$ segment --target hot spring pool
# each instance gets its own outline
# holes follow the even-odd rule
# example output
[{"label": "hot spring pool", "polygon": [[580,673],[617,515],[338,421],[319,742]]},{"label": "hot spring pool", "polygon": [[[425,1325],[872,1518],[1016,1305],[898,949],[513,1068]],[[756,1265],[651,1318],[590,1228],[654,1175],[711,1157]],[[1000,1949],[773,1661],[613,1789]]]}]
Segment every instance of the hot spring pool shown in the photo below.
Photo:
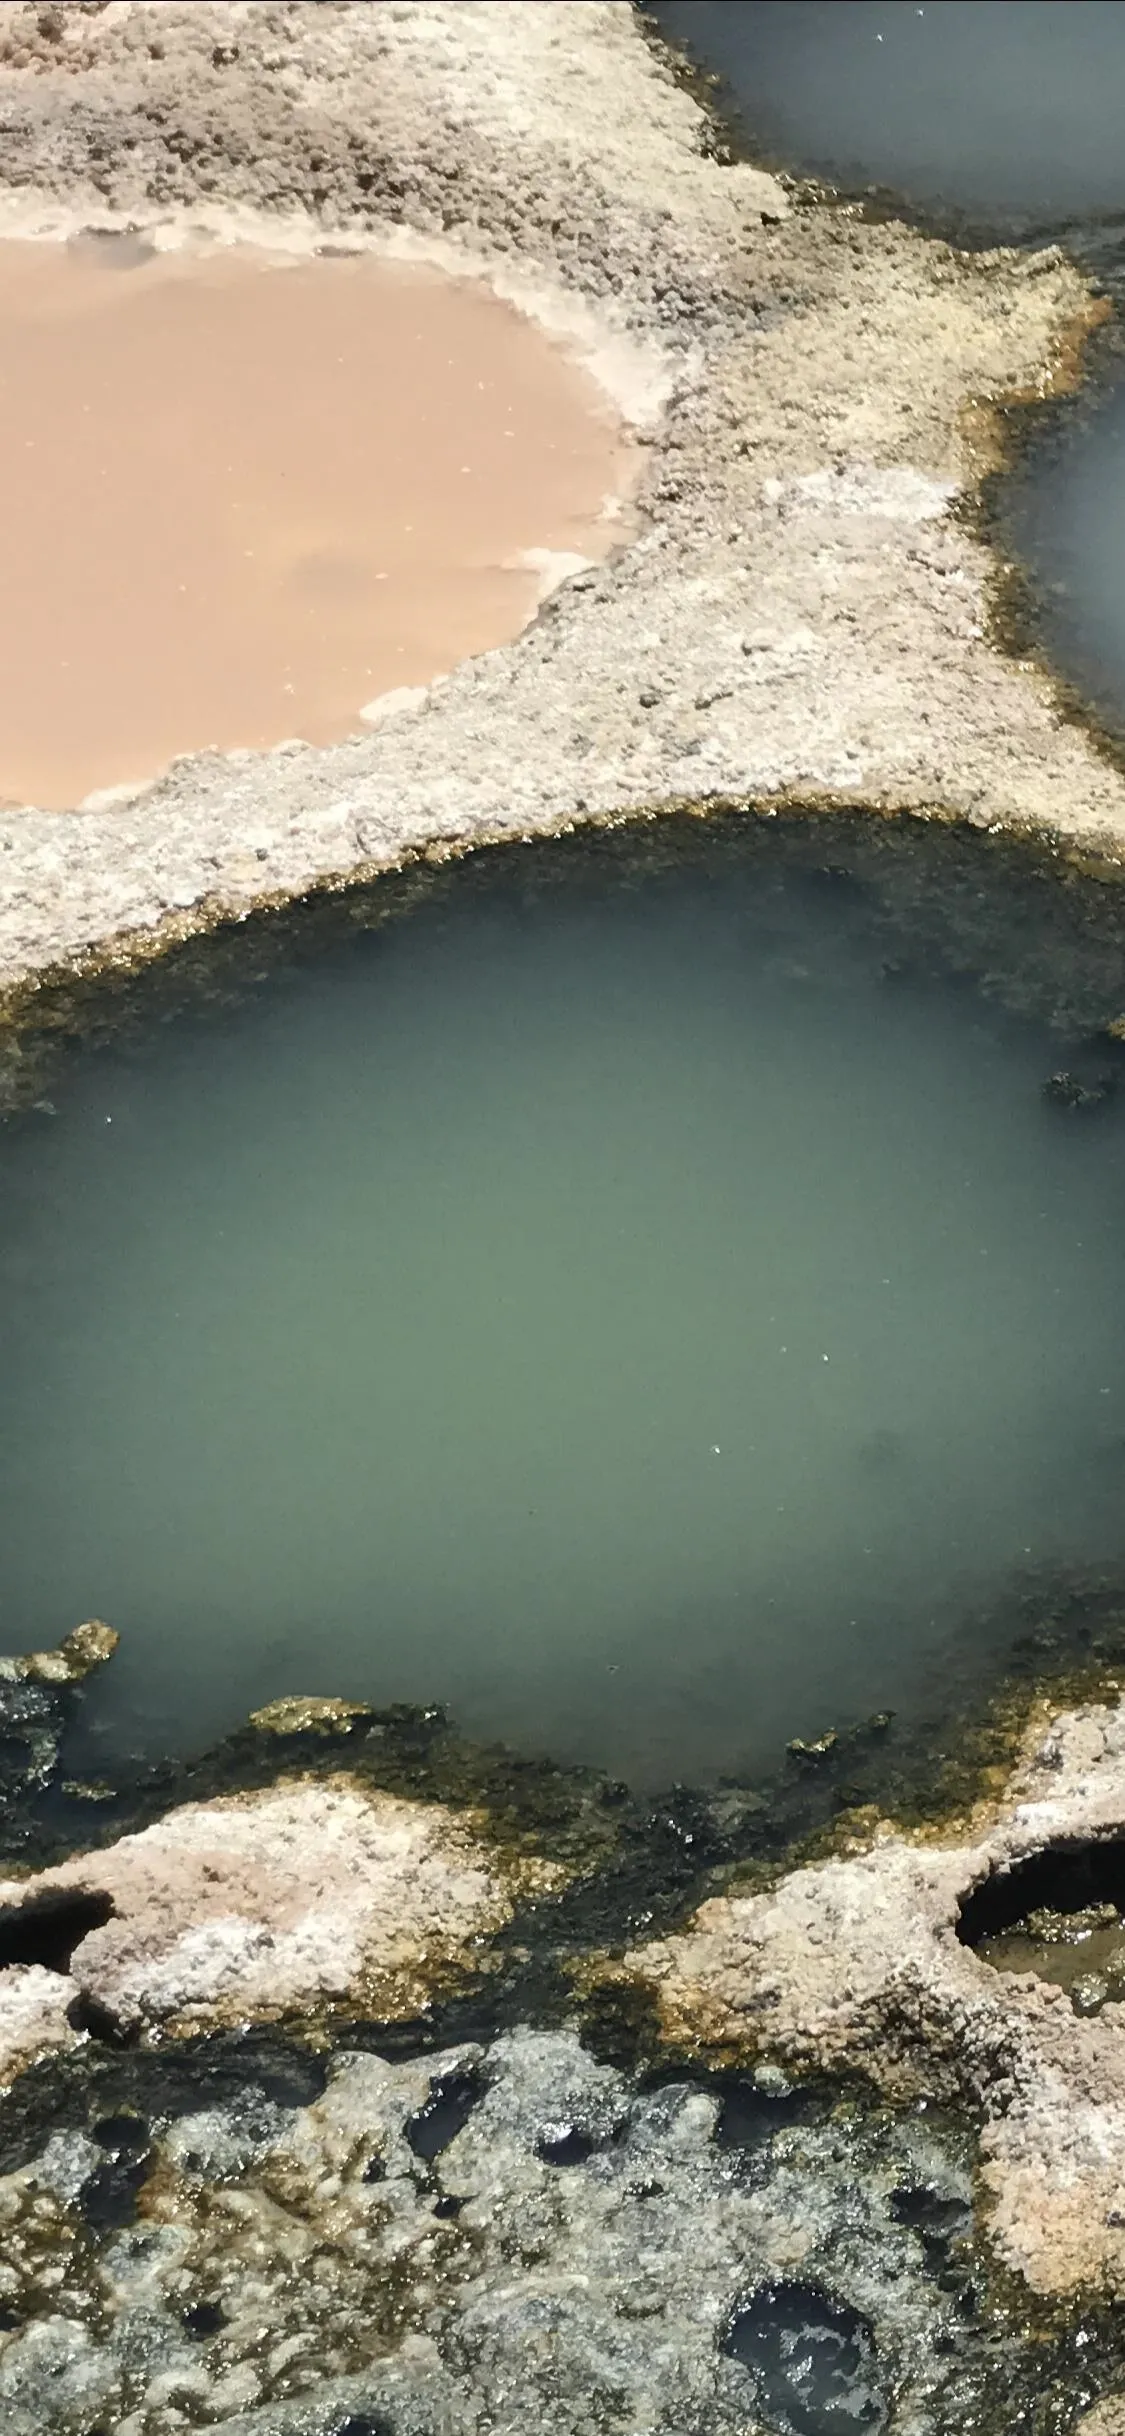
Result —
[{"label": "hot spring pool", "polygon": [[43,1107],[0,1130],[0,1637],[7,1648],[43,1645],[94,1612],[122,1629],[122,1652],[94,1694],[91,1733],[108,1753],[193,1747],[261,1702],[301,1690],[450,1705],[463,1728],[650,1784],[769,1766],[785,1741],[883,1708],[916,1715],[939,1685],[988,1661],[988,1616],[1018,1577],[1125,1556],[1125,1100],[1113,1096],[1115,1044],[1084,1057],[1090,1103],[1074,1110],[1043,1094],[1074,1048],[924,956],[913,962],[873,885],[825,862],[798,821],[686,832],[667,868],[576,840],[477,857],[391,921],[352,920],[346,898],[313,951],[287,947],[237,1001],[170,1013],[165,982],[150,976],[132,1032],[66,1052]]}]

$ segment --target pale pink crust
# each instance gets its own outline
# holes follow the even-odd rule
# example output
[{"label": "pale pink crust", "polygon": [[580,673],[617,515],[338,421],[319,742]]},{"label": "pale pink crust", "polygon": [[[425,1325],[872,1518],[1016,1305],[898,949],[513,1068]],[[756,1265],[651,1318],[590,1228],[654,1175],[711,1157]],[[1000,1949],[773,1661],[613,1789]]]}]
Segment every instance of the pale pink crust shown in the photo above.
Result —
[{"label": "pale pink crust", "polygon": [[342,1777],[281,1783],[261,1793],[182,1807],[151,1827],[28,1879],[0,1882],[0,1905],[32,1906],[71,1890],[110,1899],[113,1915],[78,1942],[66,1977],[21,1964],[0,1972],[0,2074],[7,2080],[33,2050],[69,2040],[64,2008],[78,1998],[90,1999],[125,2029],[190,2031],[243,2021],[316,2016],[337,2005],[361,2007],[376,2018],[410,2017],[460,1973],[487,1961],[488,1940],[506,1923],[519,1896],[560,1884],[564,1873],[544,1863],[499,1856],[478,1819],[369,1790]]},{"label": "pale pink crust", "polygon": [[625,1959],[625,1974],[652,1992],[667,2037],[705,2054],[761,2058],[804,2069],[859,2070],[890,2097],[971,2105],[983,2113],[983,2175],[991,2234],[1006,2262],[1042,2292],[1060,2292],[1089,2281],[1125,2293],[1125,2025],[1117,2004],[1091,2020],[1076,2016],[1067,1993],[1035,1976],[1000,1973],[957,1938],[960,1901],[990,1872],[1059,1840],[1125,1833],[1125,1710],[1093,1709],[1060,1716],[1035,1742],[991,1825],[972,1839],[941,1846],[878,1831],[869,1850],[791,1873],[767,1893],[710,1900],[683,1934],[633,1950]]}]

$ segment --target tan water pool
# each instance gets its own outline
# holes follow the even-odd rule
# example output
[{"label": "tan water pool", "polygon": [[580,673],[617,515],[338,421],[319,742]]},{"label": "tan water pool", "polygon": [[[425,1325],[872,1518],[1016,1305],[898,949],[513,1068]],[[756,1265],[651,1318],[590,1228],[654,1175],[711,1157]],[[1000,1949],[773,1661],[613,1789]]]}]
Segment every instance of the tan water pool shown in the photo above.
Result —
[{"label": "tan water pool", "polygon": [[585,368],[482,282],[374,257],[277,259],[245,245],[159,253],[138,238],[89,235],[75,242],[0,242],[0,799],[58,807],[156,775],[174,756],[204,747],[265,747],[295,736],[323,745],[361,729],[363,707],[390,689],[417,684],[513,636],[534,612],[551,553],[601,558],[622,534],[619,504],[636,462],[608,400]]}]

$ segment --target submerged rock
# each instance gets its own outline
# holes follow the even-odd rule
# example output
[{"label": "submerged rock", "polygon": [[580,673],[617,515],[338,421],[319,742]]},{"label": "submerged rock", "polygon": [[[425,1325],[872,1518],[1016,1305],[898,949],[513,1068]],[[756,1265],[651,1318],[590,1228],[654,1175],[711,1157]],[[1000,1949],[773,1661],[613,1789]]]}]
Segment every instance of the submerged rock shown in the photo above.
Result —
[{"label": "submerged rock", "polygon": [[374,1713],[368,1705],[336,1698],[310,1695],[282,1697],[250,1713],[249,1724],[260,1732],[286,1736],[314,1733],[337,1733],[349,1731],[354,1724],[370,1718]]},{"label": "submerged rock", "polygon": [[1110,1999],[1110,1983],[1101,1973],[1091,1972],[1082,1975],[1074,1981],[1071,1991],[1072,2008],[1079,2016],[1091,2017],[1099,2013]]},{"label": "submerged rock", "polygon": [[519,1897],[561,1886],[566,1873],[556,1865],[499,1851],[474,1814],[392,1797],[340,1775],[313,1781],[283,1780],[261,1792],[182,1806],[145,1830],[25,1879],[0,1882],[0,1967],[0,2072],[8,2078],[35,2048],[71,2041],[89,2008],[117,2034],[195,2030],[358,2007],[384,2021],[413,2016],[460,1975],[482,1967],[481,1944],[506,1923]]},{"label": "submerged rock", "polygon": [[653,2005],[663,2038],[676,2050],[729,2063],[761,2058],[789,2068],[862,2074],[887,2096],[968,2107],[983,2120],[984,2185],[991,2203],[991,2233],[1005,2262],[1042,2294],[1061,2294],[1087,2283],[1125,2295],[1125,2046],[1105,1979],[1075,1995],[1032,1974],[998,1972],[967,1941],[1020,1918],[1020,1870],[1028,1879],[1027,1912],[1041,1915],[1051,1870],[1083,1892],[1125,1872],[1125,1710],[1091,1709],[1062,1715],[1033,1745],[992,1825],[969,1841],[940,1845],[878,1826],[864,1852],[796,1870],[765,1892],[719,1896],[705,1903],[684,1932],[642,1946],[608,1971]]},{"label": "submerged rock", "polygon": [[0,1661],[0,1672],[14,1680],[27,1680],[60,1685],[79,1683],[111,1658],[119,1645],[120,1635],[114,1628],[97,1619],[90,1619],[71,1630],[56,1649],[30,1653],[16,1659]]},{"label": "submerged rock", "polygon": [[64,1731],[71,1715],[75,1688],[113,1656],[120,1636],[109,1626],[93,1618],[75,1628],[56,1649],[0,1658],[0,1824],[9,1852],[29,1840],[33,1806],[58,1773]]},{"label": "submerged rock", "polygon": [[798,1761],[817,1764],[831,1757],[837,1750],[839,1743],[839,1734],[830,1728],[814,1740],[792,1739],[786,1745],[789,1755]]},{"label": "submerged rock", "polygon": [[1103,1106],[1113,1097],[1116,1090],[1117,1078],[1115,1074],[1102,1074],[1089,1083],[1070,1070],[1062,1070],[1052,1074],[1043,1085],[1043,1097],[1052,1104],[1071,1111],[1084,1111]]}]

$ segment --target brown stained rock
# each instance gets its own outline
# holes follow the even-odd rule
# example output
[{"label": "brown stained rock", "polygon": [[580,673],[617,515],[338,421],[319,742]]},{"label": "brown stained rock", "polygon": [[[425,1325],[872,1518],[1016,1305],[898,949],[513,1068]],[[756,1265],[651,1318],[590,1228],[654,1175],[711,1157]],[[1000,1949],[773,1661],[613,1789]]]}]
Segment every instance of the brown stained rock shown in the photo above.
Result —
[{"label": "brown stained rock", "polygon": [[14,1662],[23,1677],[48,1684],[72,1684],[80,1682],[111,1658],[118,1647],[120,1635],[114,1628],[96,1619],[90,1619],[76,1627],[55,1650],[31,1653]]},{"label": "brown stained rock", "polygon": [[0,2081],[7,2083],[45,2051],[76,2044],[76,2034],[66,2017],[76,1992],[69,1978],[33,1964],[0,1970]]},{"label": "brown stained rock", "polygon": [[8,1853],[16,1852],[30,1822],[23,1814],[28,1803],[32,1806],[58,1772],[63,1731],[75,1687],[113,1655],[119,1636],[109,1625],[91,1619],[75,1628],[56,1649],[16,1655],[0,1655],[0,1826]]},{"label": "brown stained rock", "polygon": [[338,1698],[309,1695],[282,1697],[250,1713],[249,1723],[260,1732],[285,1736],[310,1732],[330,1732],[349,1731],[352,1722],[370,1716],[372,1712],[367,1705]]},{"label": "brown stained rock", "polygon": [[961,1901],[987,1876],[1057,1842],[1125,1834],[1125,1710],[1095,1709],[1064,1714],[1038,1737],[993,1825],[959,1845],[935,1846],[880,1828],[867,1852],[794,1871],[769,1891],[706,1902],[684,1932],[628,1954],[623,1974],[653,2000],[664,2036],[676,2047],[718,2061],[772,2061],[789,2068],[860,2072],[889,2097],[979,2109],[991,2234],[1006,2262],[1042,2293],[1060,2293],[1087,2282],[1125,2295],[1125,2018],[1116,2004],[1094,2019],[1079,2019],[1064,1991],[1036,1977],[1001,1974],[957,1938]]},{"label": "brown stained rock", "polygon": [[261,1793],[181,1807],[148,1829],[26,1879],[0,1883],[0,1905],[32,1910],[68,1893],[107,1897],[114,1913],[75,1946],[68,1974],[17,1963],[0,1971],[0,2074],[9,2079],[31,2051],[68,2041],[65,2006],[82,1996],[132,2031],[211,2029],[237,2022],[304,2017],[338,2007],[361,2008],[375,2018],[408,2018],[461,1973],[482,1966],[481,1946],[508,1920],[519,1896],[557,1887],[566,1873],[546,1863],[498,1855],[475,1815],[399,1799],[359,1786],[343,1777],[283,1781]]}]

